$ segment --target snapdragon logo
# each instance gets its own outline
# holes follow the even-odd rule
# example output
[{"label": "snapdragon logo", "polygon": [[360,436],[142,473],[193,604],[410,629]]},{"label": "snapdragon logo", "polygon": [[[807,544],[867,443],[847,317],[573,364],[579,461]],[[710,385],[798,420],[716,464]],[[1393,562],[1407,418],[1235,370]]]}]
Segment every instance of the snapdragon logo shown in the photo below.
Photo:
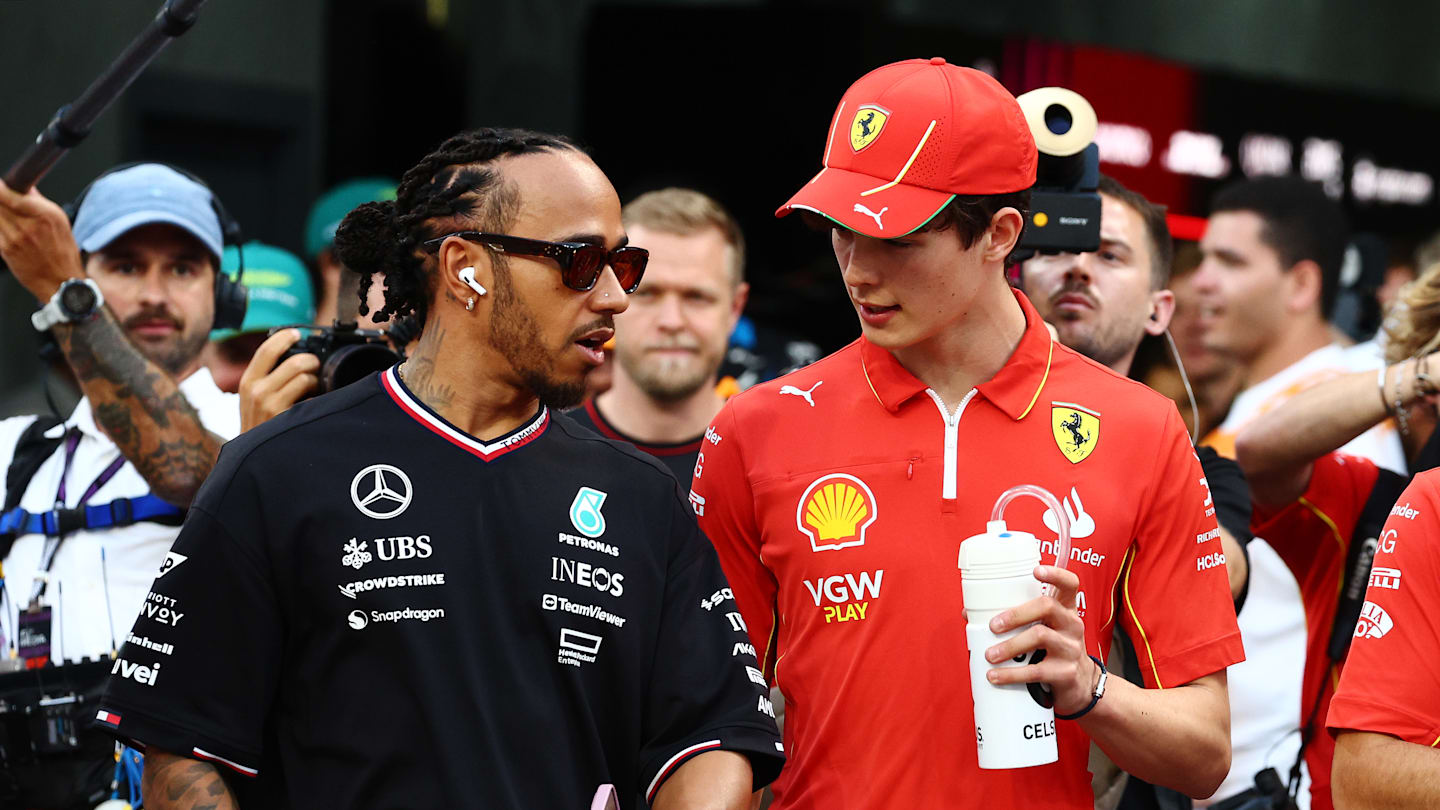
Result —
[{"label": "snapdragon logo", "polygon": [[369,611],[355,610],[348,613],[347,622],[352,629],[361,630],[373,623],[395,623],[409,621],[427,622],[445,617],[445,609],[418,609],[407,607],[399,610],[385,611]]}]

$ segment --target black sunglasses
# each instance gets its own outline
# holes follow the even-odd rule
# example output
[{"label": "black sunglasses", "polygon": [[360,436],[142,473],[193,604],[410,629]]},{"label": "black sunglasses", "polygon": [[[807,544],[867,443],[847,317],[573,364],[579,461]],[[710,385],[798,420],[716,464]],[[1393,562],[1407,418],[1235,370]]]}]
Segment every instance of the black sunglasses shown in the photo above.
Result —
[{"label": "black sunglasses", "polygon": [[601,245],[577,242],[553,242],[474,231],[458,231],[423,242],[424,247],[437,249],[446,238],[455,237],[483,244],[494,250],[514,255],[551,258],[559,265],[563,284],[568,288],[583,292],[591,291],[607,264],[613,268],[620,285],[628,295],[638,288],[650,256],[646,249],[630,246],[609,250]]}]

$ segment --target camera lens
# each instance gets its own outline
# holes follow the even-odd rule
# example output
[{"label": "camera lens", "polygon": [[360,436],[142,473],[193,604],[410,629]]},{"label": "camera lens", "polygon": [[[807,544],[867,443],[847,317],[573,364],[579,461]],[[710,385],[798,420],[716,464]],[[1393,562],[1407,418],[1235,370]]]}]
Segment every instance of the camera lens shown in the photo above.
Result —
[{"label": "camera lens", "polygon": [[332,391],[367,377],[373,373],[387,369],[399,360],[398,355],[387,347],[377,343],[364,343],[345,346],[335,351],[324,363],[320,371],[320,384],[322,393]]}]

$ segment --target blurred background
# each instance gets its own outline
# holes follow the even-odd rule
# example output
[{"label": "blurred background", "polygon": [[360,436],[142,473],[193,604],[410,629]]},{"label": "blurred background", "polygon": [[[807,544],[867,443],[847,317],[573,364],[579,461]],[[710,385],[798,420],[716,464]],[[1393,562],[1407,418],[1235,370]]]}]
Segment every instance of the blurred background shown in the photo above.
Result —
[{"label": "blurred background", "polygon": [[[447,135],[475,125],[523,126],[571,135],[587,146],[625,199],[663,185],[685,185],[710,193],[733,211],[746,231],[753,322],[833,350],[859,334],[824,237],[771,213],[819,168],[828,121],[845,87],[867,70],[897,59],[936,56],[991,72],[1015,93],[1058,84],[1085,94],[1099,113],[1102,170],[1169,208],[1177,240],[1197,239],[1210,195],[1228,179],[1294,173],[1318,181],[1343,203],[1359,236],[1348,278],[1353,287],[1379,287],[1388,272],[1406,273],[1416,246],[1439,226],[1432,138],[1440,128],[1439,5],[1299,0],[1284,4],[1225,0],[1156,3],[1144,0],[970,4],[943,0],[848,2],[677,0],[639,3],[582,0],[209,0],[195,28],[168,48],[76,149],[39,186],[52,200],[69,201],[94,175],[121,161],[164,160],[205,177],[251,238],[302,252],[304,218],[319,192],[352,177],[400,174]],[[0,161],[8,166],[62,104],[76,97],[157,12],[160,0],[0,0]],[[37,303],[6,274],[0,281],[0,415],[45,409],[29,314]]]}]

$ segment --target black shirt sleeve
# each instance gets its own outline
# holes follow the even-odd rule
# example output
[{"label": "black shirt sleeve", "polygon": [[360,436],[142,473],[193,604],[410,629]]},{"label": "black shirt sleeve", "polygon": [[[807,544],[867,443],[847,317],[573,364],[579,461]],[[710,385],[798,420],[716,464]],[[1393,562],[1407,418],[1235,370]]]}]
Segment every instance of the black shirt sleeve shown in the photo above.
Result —
[{"label": "black shirt sleeve", "polygon": [[640,785],[645,787],[645,802],[652,802],[662,782],[689,758],[709,750],[730,750],[749,757],[756,791],[777,777],[785,759],[767,688],[745,626],[714,551],[677,495],[670,520],[676,549],[671,553],[656,655],[647,693],[642,738]]},{"label": "black shirt sleeve", "polygon": [[1243,546],[1248,544],[1254,535],[1250,530],[1252,511],[1252,501],[1248,483],[1241,468],[1234,460],[1220,456],[1212,447],[1203,446],[1195,448],[1208,484],[1216,510],[1217,522]]},{"label": "black shirt sleeve", "polygon": [[[1247,481],[1241,468],[1234,460],[1220,455],[1210,446],[1198,446],[1196,453],[1208,483],[1218,522],[1237,542],[1246,561],[1246,570],[1249,571],[1248,543],[1255,537],[1250,528],[1252,513],[1252,500]],[[1234,602],[1237,613],[1242,608],[1248,595],[1249,579],[1248,574]]]},{"label": "black shirt sleeve", "polygon": [[238,475],[218,465],[190,512],[112,669],[95,724],[123,739],[180,755],[213,761],[249,776],[257,776],[261,761],[263,728],[278,682],[283,636],[280,611],[261,546],[263,509],[243,470]]}]

